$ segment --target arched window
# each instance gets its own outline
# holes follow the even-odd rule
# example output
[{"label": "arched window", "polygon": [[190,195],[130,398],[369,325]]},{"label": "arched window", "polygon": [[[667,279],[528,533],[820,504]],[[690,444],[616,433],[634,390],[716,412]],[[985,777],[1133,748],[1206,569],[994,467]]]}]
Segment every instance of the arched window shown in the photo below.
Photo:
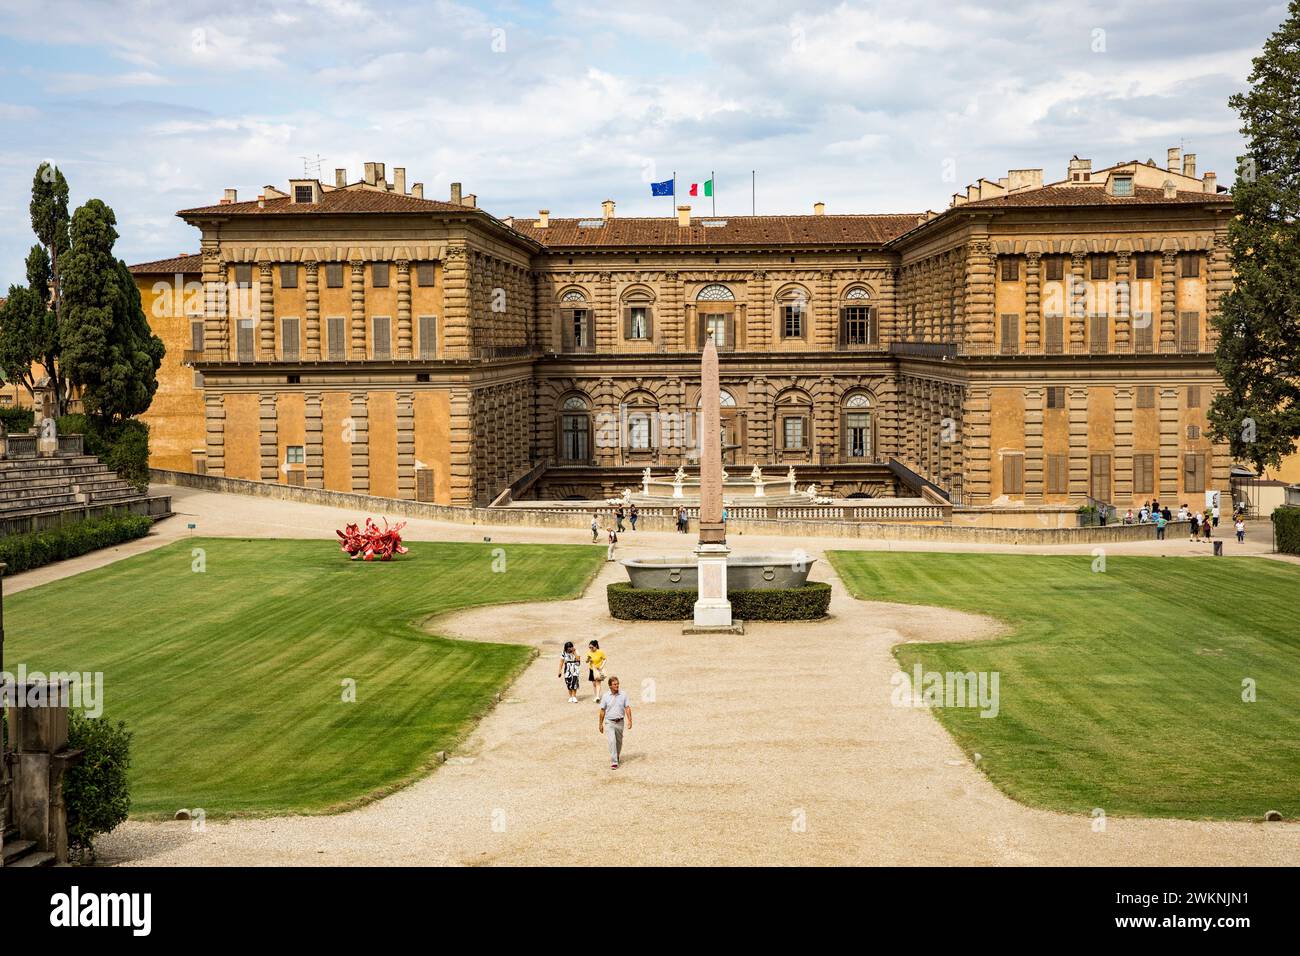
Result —
[{"label": "arched window", "polygon": [[657,416],[657,402],[651,394],[643,391],[634,391],[625,396],[623,403],[625,415],[625,428],[627,447],[631,452],[646,452],[656,448],[656,437],[655,420]]},{"label": "arched window", "polygon": [[806,289],[798,285],[790,285],[779,291],[776,298],[776,313],[778,325],[778,334],[781,339],[807,339],[810,320],[810,296]]},{"label": "arched window", "polygon": [[653,294],[644,287],[633,287],[622,296],[623,318],[623,333],[626,341],[650,341],[653,337]]},{"label": "arched window", "polygon": [[591,458],[591,428],[590,405],[584,396],[571,395],[561,400],[560,410],[559,459],[567,463],[587,463]]},{"label": "arched window", "polygon": [[572,288],[562,293],[560,300],[560,314],[562,338],[562,349],[566,352],[587,352],[593,350],[592,313],[588,306],[586,294],[580,289]]},{"label": "arched window", "polygon": [[846,458],[870,458],[873,453],[873,444],[871,402],[869,396],[861,392],[853,392],[846,397],[843,404],[842,431],[844,438],[844,454]]},{"label": "arched window", "polygon": [[729,288],[721,284],[712,284],[702,288],[697,297],[697,301],[734,301],[735,297]]},{"label": "arched window", "polygon": [[[732,408],[736,407],[736,401],[734,397],[729,391],[722,389],[719,396],[719,403],[721,408]],[[702,395],[697,401],[697,407],[702,405]]]},{"label": "arched window", "polygon": [[841,299],[840,318],[840,348],[848,348],[870,346],[878,343],[878,324],[876,308],[870,303],[871,297],[869,290],[861,286],[853,286],[846,290]]}]

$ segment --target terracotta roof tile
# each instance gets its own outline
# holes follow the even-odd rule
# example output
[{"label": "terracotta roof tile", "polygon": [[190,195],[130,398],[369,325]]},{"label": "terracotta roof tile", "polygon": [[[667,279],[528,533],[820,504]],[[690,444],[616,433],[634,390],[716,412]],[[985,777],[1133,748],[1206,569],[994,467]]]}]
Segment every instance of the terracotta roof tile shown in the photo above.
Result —
[{"label": "terracotta roof tile", "polygon": [[140,275],[173,274],[179,273],[186,274],[197,274],[201,272],[201,255],[197,253],[128,266],[130,273]]},{"label": "terracotta roof tile", "polygon": [[178,211],[177,215],[183,217],[205,215],[246,215],[352,213],[389,213],[470,212],[481,211],[474,207],[461,206],[446,202],[418,198],[409,195],[371,190],[340,190],[324,192],[319,203],[293,203],[289,197],[267,199],[263,207],[259,207],[258,200],[193,208]]},{"label": "terracotta roof tile", "polygon": [[611,219],[592,226],[579,226],[580,221],[595,223],[601,220],[551,219],[545,229],[536,228],[534,219],[514,219],[513,229],[552,248],[585,247],[773,245],[838,244],[882,244],[916,225],[919,214],[850,215],[736,216],[695,216],[687,228],[678,227],[676,218],[628,217]]},{"label": "terracotta roof tile", "polygon": [[1165,198],[1163,190],[1151,187],[1135,187],[1133,197],[1110,196],[1102,186],[1047,186],[1005,196],[967,202],[953,208],[988,207],[1131,205],[1178,203],[1200,204],[1233,201],[1230,193],[1207,193],[1196,191],[1178,191],[1173,198]]}]

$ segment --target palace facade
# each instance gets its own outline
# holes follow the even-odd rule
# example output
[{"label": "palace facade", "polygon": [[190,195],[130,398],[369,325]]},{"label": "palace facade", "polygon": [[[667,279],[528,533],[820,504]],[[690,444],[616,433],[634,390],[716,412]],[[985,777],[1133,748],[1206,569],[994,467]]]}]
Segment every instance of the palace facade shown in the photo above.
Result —
[{"label": "palace facade", "polygon": [[496,218],[454,183],[448,201],[430,199],[399,170],[368,162],[359,181],[299,179],[243,202],[232,189],[220,203],[178,213],[200,231],[200,253],[133,267],[152,324],[169,348],[150,422],[155,467],[465,505],[490,503],[500,497],[595,498],[617,493],[646,466],[670,470],[693,457],[701,344],[711,335],[721,351],[725,456],[732,464],[789,467],[835,496],[894,495],[898,462],[967,507],[1201,501],[1207,489],[1229,490],[1229,457],[1209,439],[1207,409],[1217,388],[1212,317],[1230,279],[1225,239],[1232,197],[1173,148],[1164,166],[1134,160],[1096,170],[1076,156],[1055,183],[1033,168],[972,184],[940,214],[837,215],[735,216],[618,217],[612,200],[592,219]]}]

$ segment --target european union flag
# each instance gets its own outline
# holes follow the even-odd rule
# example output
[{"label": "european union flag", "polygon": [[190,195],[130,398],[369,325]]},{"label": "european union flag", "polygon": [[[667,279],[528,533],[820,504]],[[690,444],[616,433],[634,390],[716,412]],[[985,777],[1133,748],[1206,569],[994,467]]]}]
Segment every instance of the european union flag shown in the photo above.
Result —
[{"label": "european union flag", "polygon": [[651,183],[652,196],[670,196],[674,195],[674,180],[670,179],[662,182]]}]

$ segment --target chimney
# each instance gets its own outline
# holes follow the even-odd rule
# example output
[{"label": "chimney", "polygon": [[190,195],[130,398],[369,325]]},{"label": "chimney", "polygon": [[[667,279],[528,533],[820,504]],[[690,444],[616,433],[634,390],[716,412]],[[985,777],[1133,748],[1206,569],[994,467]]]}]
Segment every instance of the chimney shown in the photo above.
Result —
[{"label": "chimney", "polygon": [[1008,192],[1016,192],[1021,190],[1042,188],[1043,182],[1043,169],[1026,168],[1008,170]]},{"label": "chimney", "polygon": [[606,221],[614,219],[615,214],[615,201],[611,199],[607,199],[602,202],[602,209],[603,217]]},{"label": "chimney", "polygon": [[342,188],[347,185],[347,177],[346,168],[335,168],[335,187]]},{"label": "chimney", "polygon": [[462,201],[462,205],[472,208],[476,208],[476,194],[466,194]]},{"label": "chimney", "polygon": [[385,163],[374,163],[375,169],[375,184],[381,187],[386,187],[387,185],[385,170]]},{"label": "chimney", "polygon": [[237,190],[233,188],[225,188],[222,204],[232,204],[237,202]]},{"label": "chimney", "polygon": [[423,182],[419,183],[415,183],[411,188],[411,194],[413,197],[423,199]]},{"label": "chimney", "polygon": [[1091,173],[1091,159],[1081,159],[1076,156],[1069,161],[1068,173],[1067,177],[1070,182],[1089,182]]},{"label": "chimney", "polygon": [[1180,147],[1172,147],[1167,150],[1167,171],[1171,173],[1181,173],[1181,168],[1180,158],[1181,152]]},{"label": "chimney", "polygon": [[366,162],[364,165],[364,182],[368,185],[373,186],[376,182],[376,164],[372,162]]},{"label": "chimney", "polygon": [[395,167],[393,171],[393,183],[394,191],[403,195],[407,194],[406,185],[406,172],[404,167]]},{"label": "chimney", "polygon": [[825,214],[825,202],[816,202],[813,206],[814,215],[821,216]]},{"label": "chimney", "polygon": [[1177,188],[1172,180],[1166,179],[1163,185],[1163,195],[1165,199],[1172,199],[1176,198]]},{"label": "chimney", "polygon": [[539,217],[535,224],[535,227],[543,229],[548,228],[549,222],[549,209],[541,209],[539,212]]},{"label": "chimney", "polygon": [[1196,178],[1196,154],[1192,153],[1184,154],[1183,161],[1183,167],[1182,169],[1183,175],[1192,178]]},{"label": "chimney", "polygon": [[450,203],[454,205],[460,205],[462,200],[462,184],[459,182],[452,182],[450,188]]},{"label": "chimney", "polygon": [[1217,176],[1213,171],[1205,173],[1203,181],[1203,188],[1204,192],[1213,194],[1217,193]]},{"label": "chimney", "polygon": [[265,209],[265,194],[259,194],[258,201],[258,209]]},{"label": "chimney", "polygon": [[507,216],[501,221],[509,228],[514,228],[514,216]]},{"label": "chimney", "polygon": [[688,205],[678,205],[677,210],[678,227],[683,228],[689,228],[690,224],[690,215],[691,207]]}]

